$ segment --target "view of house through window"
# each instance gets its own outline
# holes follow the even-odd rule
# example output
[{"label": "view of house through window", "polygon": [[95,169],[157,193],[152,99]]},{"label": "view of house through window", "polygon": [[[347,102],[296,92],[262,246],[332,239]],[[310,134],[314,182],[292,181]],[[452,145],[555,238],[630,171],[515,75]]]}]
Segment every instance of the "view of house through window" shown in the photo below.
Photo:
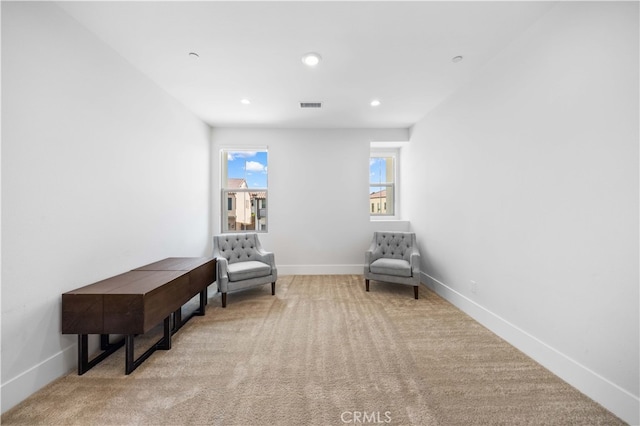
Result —
[{"label": "view of house through window", "polygon": [[381,153],[379,154],[371,153],[370,158],[370,188],[369,211],[371,216],[392,216],[396,213],[394,211],[395,189],[395,158],[393,155]]},{"label": "view of house through window", "polygon": [[221,157],[222,175],[221,179],[222,199],[222,232],[250,231],[267,232],[267,177],[268,155],[266,150],[251,151],[247,150],[221,150]]}]

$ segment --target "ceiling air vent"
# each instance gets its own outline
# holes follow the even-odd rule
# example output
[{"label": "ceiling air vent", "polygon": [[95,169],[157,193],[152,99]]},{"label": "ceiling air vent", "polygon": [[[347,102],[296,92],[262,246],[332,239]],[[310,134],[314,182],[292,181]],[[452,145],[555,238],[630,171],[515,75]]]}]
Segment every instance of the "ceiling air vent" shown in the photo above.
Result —
[{"label": "ceiling air vent", "polygon": [[322,107],[322,103],[320,102],[300,102],[300,108],[320,108]]}]

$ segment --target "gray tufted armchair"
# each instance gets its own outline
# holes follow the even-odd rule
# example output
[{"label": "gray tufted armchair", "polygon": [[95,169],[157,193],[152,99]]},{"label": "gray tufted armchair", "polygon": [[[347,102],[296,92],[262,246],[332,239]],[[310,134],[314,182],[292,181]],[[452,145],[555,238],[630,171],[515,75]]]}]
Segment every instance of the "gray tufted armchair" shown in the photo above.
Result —
[{"label": "gray tufted armchair", "polygon": [[218,288],[222,295],[222,308],[226,307],[227,297],[227,292],[246,289],[266,284],[271,282],[272,295],[275,295],[275,286],[277,278],[277,271],[274,259],[274,254],[263,250],[256,233],[237,233],[213,236],[213,255],[216,259]]},{"label": "gray tufted armchair", "polygon": [[375,232],[370,248],[365,253],[365,262],[364,271],[366,291],[369,292],[369,280],[375,280],[414,286],[414,299],[418,299],[420,279],[420,255],[417,247],[415,234],[407,232]]}]

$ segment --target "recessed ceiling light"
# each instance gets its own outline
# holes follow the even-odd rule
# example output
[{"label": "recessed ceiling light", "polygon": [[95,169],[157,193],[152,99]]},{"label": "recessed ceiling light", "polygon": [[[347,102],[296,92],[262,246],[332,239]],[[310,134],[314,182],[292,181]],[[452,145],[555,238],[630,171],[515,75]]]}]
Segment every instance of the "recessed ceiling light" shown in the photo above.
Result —
[{"label": "recessed ceiling light", "polygon": [[376,107],[380,105],[381,104],[380,100],[376,99],[375,99],[371,101],[370,104],[372,107]]},{"label": "recessed ceiling light", "polygon": [[240,102],[245,105],[249,105],[251,103],[249,99],[245,98],[242,98]]},{"label": "recessed ceiling light", "polygon": [[463,57],[464,56],[456,56],[452,58],[452,62],[457,63],[461,61],[462,61]]},{"label": "recessed ceiling light", "polygon": [[310,67],[314,67],[318,65],[321,59],[321,57],[318,53],[312,52],[311,52],[302,56],[302,62],[306,65]]},{"label": "recessed ceiling light", "polygon": [[189,55],[190,57],[195,58],[199,58],[199,54],[198,54],[194,52],[190,52]]}]

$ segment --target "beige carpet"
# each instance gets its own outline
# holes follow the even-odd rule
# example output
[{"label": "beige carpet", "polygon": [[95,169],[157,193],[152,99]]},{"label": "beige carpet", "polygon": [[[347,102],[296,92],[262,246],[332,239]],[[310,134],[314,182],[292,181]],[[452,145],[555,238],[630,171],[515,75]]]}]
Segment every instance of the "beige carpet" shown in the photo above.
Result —
[{"label": "beige carpet", "polygon": [[[222,310],[218,296],[210,299],[205,317],[196,317],[174,336],[171,351],[158,351],[129,376],[124,376],[124,348],[80,377],[73,372],[57,380],[2,416],[2,424],[83,425],[334,425],[353,424],[434,425],[470,425],[511,424],[567,425],[624,424],[617,417],[569,386],[423,286],[419,300],[413,300],[413,288],[372,281],[370,293],[365,293],[363,278],[357,275],[329,276],[286,276],[279,279],[275,296],[271,296],[269,286],[229,295],[227,308]],[[139,345],[149,342],[138,338]]]}]

